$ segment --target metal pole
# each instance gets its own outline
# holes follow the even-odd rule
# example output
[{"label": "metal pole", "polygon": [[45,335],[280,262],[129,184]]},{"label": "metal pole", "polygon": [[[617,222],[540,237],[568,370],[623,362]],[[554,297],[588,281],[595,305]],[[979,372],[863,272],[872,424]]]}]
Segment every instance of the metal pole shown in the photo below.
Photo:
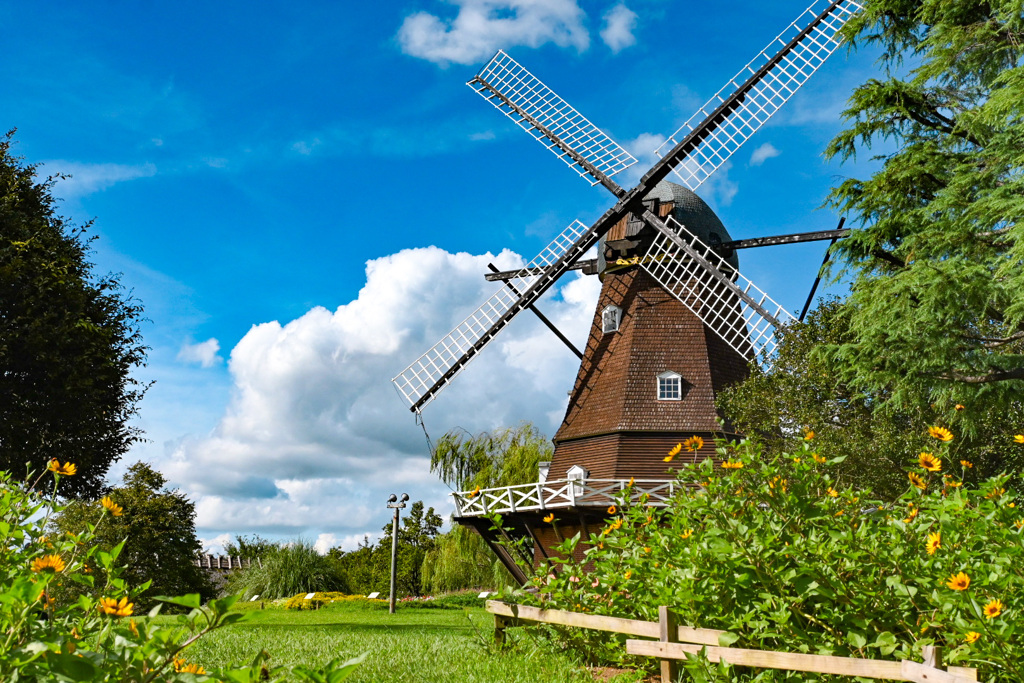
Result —
[{"label": "metal pole", "polygon": [[399,509],[396,505],[393,520],[393,533],[391,559],[390,588],[390,598],[389,613],[394,614],[396,610],[396,582],[397,560],[398,533],[399,515]]}]

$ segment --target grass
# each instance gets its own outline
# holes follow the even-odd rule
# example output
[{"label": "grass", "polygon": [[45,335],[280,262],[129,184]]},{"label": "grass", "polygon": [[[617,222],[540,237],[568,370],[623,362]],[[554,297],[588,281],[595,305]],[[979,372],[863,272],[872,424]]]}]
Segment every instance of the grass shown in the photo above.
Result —
[{"label": "grass", "polygon": [[[492,646],[493,618],[481,608],[453,609],[418,609],[399,606],[396,615],[389,614],[386,606],[355,601],[333,603],[315,611],[292,611],[268,604],[266,609],[259,609],[259,603],[241,605],[237,609],[247,612],[246,620],[211,634],[191,647],[186,655],[189,660],[209,668],[249,662],[263,648],[271,654],[271,664],[319,666],[336,657],[350,658],[366,652],[368,656],[350,682],[423,681],[434,683],[533,683],[540,681],[552,683],[594,683],[594,675],[565,654],[556,652],[529,634],[510,632],[511,646],[499,652]],[[640,680],[635,676],[610,679],[621,683]]]}]

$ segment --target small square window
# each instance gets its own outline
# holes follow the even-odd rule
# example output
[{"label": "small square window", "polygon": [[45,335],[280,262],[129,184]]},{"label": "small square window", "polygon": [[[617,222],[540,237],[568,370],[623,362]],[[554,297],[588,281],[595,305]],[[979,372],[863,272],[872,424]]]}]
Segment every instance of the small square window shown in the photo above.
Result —
[{"label": "small square window", "polygon": [[672,372],[665,372],[658,376],[658,400],[672,400],[677,401],[681,400],[681,377],[678,373]]},{"label": "small square window", "polygon": [[603,309],[602,314],[602,332],[605,333],[615,332],[619,329],[621,320],[621,308],[610,305]]}]

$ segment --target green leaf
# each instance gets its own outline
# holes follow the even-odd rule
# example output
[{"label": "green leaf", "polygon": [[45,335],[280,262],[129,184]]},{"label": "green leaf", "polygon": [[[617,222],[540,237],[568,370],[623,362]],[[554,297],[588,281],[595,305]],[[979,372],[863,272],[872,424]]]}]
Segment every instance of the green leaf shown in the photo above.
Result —
[{"label": "green leaf", "polygon": [[164,603],[173,604],[194,609],[201,608],[201,596],[197,593],[191,593],[181,596],[172,597],[164,596],[154,596],[154,599]]},{"label": "green leaf", "polygon": [[718,639],[719,646],[724,647],[730,647],[740,639],[740,635],[727,631],[719,634]]},{"label": "green leaf", "polygon": [[867,643],[867,640],[864,635],[856,632],[849,632],[847,635],[847,640],[855,649],[861,649],[865,647]]},{"label": "green leaf", "polygon": [[96,666],[86,658],[64,653],[49,652],[46,657],[46,661],[52,671],[74,681],[93,681],[98,672]]}]

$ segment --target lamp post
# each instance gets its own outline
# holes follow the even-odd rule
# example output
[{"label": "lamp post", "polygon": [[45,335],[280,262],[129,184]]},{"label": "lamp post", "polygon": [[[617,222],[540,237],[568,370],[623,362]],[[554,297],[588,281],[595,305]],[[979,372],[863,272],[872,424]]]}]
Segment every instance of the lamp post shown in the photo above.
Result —
[{"label": "lamp post", "polygon": [[388,503],[387,507],[394,510],[392,538],[391,568],[390,581],[390,594],[389,613],[394,614],[396,610],[396,581],[399,510],[406,507],[406,503],[409,499],[409,494],[403,493],[400,499],[394,494],[391,494],[388,499]]}]

